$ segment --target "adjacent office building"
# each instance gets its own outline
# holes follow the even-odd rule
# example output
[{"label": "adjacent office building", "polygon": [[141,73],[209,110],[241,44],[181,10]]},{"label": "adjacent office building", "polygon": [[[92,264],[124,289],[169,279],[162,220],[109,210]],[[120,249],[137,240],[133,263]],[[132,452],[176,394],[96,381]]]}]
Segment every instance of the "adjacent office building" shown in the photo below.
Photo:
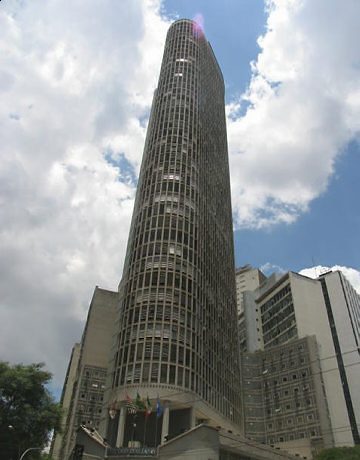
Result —
[{"label": "adjacent office building", "polygon": [[285,447],[298,440],[309,439],[308,450],[335,445],[352,445],[358,442],[359,407],[360,399],[355,383],[359,380],[360,364],[358,343],[359,337],[359,296],[340,272],[324,274],[317,280],[290,272],[270,278],[258,289],[244,294],[246,325],[246,351],[242,356],[242,376],[245,398],[255,392],[258,403],[257,412],[245,399],[244,404],[245,433],[255,439],[274,444],[280,443]]},{"label": "adjacent office building", "polygon": [[253,291],[266,281],[267,278],[262,271],[248,264],[239,268],[235,270],[236,282],[236,290],[237,304],[238,314],[241,314],[244,310],[244,305],[243,296],[246,291]]},{"label": "adjacent office building", "polygon": [[99,429],[103,404],[108,363],[114,329],[118,299],[118,293],[96,287],[91,301],[87,319],[81,342],[74,345],[65,381],[61,401],[63,412],[63,432],[55,435],[51,449],[52,459],[57,460],[70,459],[75,446],[77,429],[82,425],[91,429]]},{"label": "adjacent office building", "polygon": [[243,354],[241,372],[243,384],[245,431],[247,438],[275,446],[279,446],[288,451],[312,458],[312,454],[325,447],[333,446],[333,438],[322,374],[316,339],[313,335],[304,338],[292,340],[285,344],[277,346],[267,350]]},{"label": "adjacent office building", "polygon": [[345,277],[340,271],[325,273],[319,277],[323,292],[326,309],[328,317],[328,323],[331,331],[336,355],[337,366],[339,370],[342,388],[347,410],[348,417],[351,429],[352,438],[356,444],[360,444],[360,438],[359,434],[360,424],[360,397],[359,393],[360,369],[360,296]]},{"label": "adjacent office building", "polygon": [[[65,379],[60,403],[63,413],[61,425],[61,432],[54,434],[50,452],[53,459],[58,460],[62,459],[70,449],[69,445],[70,441],[70,433],[72,430],[70,427],[72,416],[72,409],[74,405],[74,400],[73,396],[77,379],[77,371],[79,362],[81,346],[80,343],[76,343],[73,347]],[[63,437],[66,432],[65,438]]]},{"label": "adjacent office building", "polygon": [[[253,314],[254,309],[249,307],[249,298],[255,290],[265,283],[267,277],[258,269],[252,267],[252,266],[248,264],[237,269],[235,273],[236,277],[236,293],[238,317],[239,349],[243,352],[258,349],[258,345],[257,341],[255,347],[248,349],[248,344],[249,342],[248,337],[249,331],[253,332],[255,330],[247,323],[255,321]],[[246,303],[244,297],[248,297]]]}]

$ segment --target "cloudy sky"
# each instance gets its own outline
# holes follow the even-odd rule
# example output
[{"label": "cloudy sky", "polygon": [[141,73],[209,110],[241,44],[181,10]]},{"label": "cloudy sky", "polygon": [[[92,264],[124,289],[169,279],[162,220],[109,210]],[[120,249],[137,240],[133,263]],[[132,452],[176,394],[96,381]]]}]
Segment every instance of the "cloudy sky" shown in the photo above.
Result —
[{"label": "cloudy sky", "polygon": [[325,267],[340,266],[360,292],[359,213],[360,179],[360,71],[359,32],[360,2],[356,0],[139,0],[73,0],[70,4],[59,0],[2,0],[0,4],[0,298],[0,358],[15,362],[45,361],[55,377],[54,388],[61,387],[72,343],[79,340],[94,286],[116,290],[121,274],[135,190],[152,96],[157,82],[166,31],[172,19],[202,14],[207,36],[215,51],[225,77],[236,253],[236,263],[263,267],[264,271],[310,269],[304,273],[315,275]]}]

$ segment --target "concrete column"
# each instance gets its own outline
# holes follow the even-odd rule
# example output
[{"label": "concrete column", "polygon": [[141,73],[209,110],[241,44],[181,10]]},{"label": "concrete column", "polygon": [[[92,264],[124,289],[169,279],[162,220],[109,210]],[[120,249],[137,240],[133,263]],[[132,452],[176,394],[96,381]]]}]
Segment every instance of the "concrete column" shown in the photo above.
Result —
[{"label": "concrete column", "polygon": [[122,406],[120,409],[119,419],[117,435],[116,443],[116,447],[123,447],[124,437],[125,426],[126,414],[126,407]]},{"label": "concrete column", "polygon": [[166,441],[165,437],[168,435],[169,429],[169,409],[168,405],[165,405],[163,412],[162,429],[161,440],[161,444],[165,443]]},{"label": "concrete column", "polygon": [[190,409],[190,429],[195,427],[196,425],[196,415],[195,406],[192,406]]}]

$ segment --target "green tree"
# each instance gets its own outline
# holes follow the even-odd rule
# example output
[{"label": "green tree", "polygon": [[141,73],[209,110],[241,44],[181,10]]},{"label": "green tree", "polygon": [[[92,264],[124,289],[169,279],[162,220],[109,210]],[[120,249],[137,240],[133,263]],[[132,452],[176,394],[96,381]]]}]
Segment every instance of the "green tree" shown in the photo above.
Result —
[{"label": "green tree", "polygon": [[315,458],[314,460],[360,460],[360,446],[353,447],[344,447],[325,449],[320,452]]},{"label": "green tree", "polygon": [[[13,366],[5,362],[0,362],[0,460],[18,460],[22,452],[29,447],[45,447],[48,441],[52,430],[60,431],[61,411],[59,404],[54,401],[46,386],[50,382],[52,375],[43,369],[44,364],[18,365]],[[40,452],[29,453],[25,459],[40,458]]]}]

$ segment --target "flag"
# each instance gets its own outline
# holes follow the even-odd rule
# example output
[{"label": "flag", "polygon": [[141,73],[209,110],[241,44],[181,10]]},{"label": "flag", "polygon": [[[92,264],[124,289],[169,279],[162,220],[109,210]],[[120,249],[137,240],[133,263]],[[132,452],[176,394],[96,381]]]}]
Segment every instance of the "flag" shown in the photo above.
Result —
[{"label": "flag", "polygon": [[135,401],[135,405],[137,409],[141,410],[145,410],[145,405],[142,399],[141,398],[139,393],[137,392],[136,400]]},{"label": "flag", "polygon": [[152,408],[151,403],[149,397],[150,396],[147,396],[146,405],[146,410],[145,415],[146,417],[150,416],[152,412]]},{"label": "flag", "polygon": [[134,403],[128,394],[126,392],[126,406],[129,414],[136,414],[137,410],[137,406]]},{"label": "flag", "polygon": [[117,409],[116,407],[116,403],[114,402],[113,402],[109,405],[108,409],[110,418],[113,419],[115,418]]},{"label": "flag", "polygon": [[157,417],[160,417],[162,415],[164,407],[161,405],[159,397],[157,398],[156,407],[156,413]]}]

